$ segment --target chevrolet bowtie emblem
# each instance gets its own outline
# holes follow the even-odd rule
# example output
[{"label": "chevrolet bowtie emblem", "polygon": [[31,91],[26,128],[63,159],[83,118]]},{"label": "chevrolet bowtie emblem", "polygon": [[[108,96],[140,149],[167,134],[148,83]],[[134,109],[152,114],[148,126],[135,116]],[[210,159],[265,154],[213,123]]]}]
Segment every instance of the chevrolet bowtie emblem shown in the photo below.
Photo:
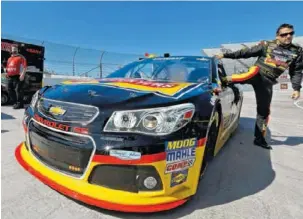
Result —
[{"label": "chevrolet bowtie emblem", "polygon": [[52,106],[49,110],[50,113],[54,115],[64,115],[66,111],[66,110],[63,109],[59,107],[54,107]]}]

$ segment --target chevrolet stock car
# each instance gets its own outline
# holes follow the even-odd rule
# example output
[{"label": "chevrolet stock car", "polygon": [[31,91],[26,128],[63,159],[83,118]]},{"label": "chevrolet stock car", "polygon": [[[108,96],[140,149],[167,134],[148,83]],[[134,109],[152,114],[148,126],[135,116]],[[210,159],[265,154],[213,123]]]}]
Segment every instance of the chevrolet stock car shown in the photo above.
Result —
[{"label": "chevrolet stock car", "polygon": [[243,92],[240,85],[224,84],[221,79],[226,75],[223,65],[213,57],[193,56],[171,56],[167,54],[161,57],[143,58],[126,65],[104,78],[94,79],[68,80],[53,86],[45,86],[35,94],[29,107],[26,108],[23,120],[25,139],[16,149],[15,154],[17,160],[25,169],[48,186],[67,196],[84,203],[106,209],[125,212],[154,212],[172,209],[182,205],[194,196],[207,165],[217,154],[238,126],[243,98]]}]

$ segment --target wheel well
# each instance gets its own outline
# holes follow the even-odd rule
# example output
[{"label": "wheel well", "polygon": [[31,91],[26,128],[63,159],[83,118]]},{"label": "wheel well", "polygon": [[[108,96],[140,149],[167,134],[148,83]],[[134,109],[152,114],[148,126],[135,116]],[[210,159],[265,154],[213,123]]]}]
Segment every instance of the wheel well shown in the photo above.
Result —
[{"label": "wheel well", "polygon": [[217,102],[216,107],[215,105],[215,110],[217,110],[219,114],[219,124],[220,124],[222,117],[221,119],[222,115],[222,107],[220,102]]},{"label": "wheel well", "polygon": [[[217,111],[219,115],[219,119],[218,124],[220,127],[220,124],[222,120],[221,121],[222,117],[222,107],[220,102],[218,101],[215,106],[214,109],[214,113]],[[215,145],[212,145],[211,148],[209,148],[211,151],[211,157],[215,156],[214,155]]]},{"label": "wheel well", "polygon": [[[205,151],[203,155],[203,160],[201,166],[201,170],[203,173],[205,166],[206,168],[207,163],[211,161],[213,159],[214,155],[215,145],[207,146],[207,139],[206,144],[206,146]],[[216,102],[215,107],[214,105],[213,111],[211,116],[213,116],[213,112],[214,113],[217,111],[219,115],[219,125],[220,125],[222,114],[222,110],[220,102]],[[211,127],[213,120],[210,125],[209,123],[209,128]],[[212,118],[209,118],[209,120],[212,120]],[[208,131],[207,134],[208,136]]]}]

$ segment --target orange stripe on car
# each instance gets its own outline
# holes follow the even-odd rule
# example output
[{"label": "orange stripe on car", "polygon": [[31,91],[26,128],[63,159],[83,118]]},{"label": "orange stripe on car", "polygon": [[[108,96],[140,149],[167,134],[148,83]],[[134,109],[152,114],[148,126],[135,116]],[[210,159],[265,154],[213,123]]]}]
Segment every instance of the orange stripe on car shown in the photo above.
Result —
[{"label": "orange stripe on car", "polygon": [[253,77],[258,73],[260,68],[258,67],[260,66],[252,66],[249,70],[249,71],[244,73],[238,74],[232,74],[232,82],[242,82],[252,78]]},{"label": "orange stripe on car", "polygon": [[[114,164],[119,164],[123,165],[124,164],[144,164],[156,162],[165,160],[166,159],[166,155],[165,151],[160,153],[148,155],[143,155],[140,159],[134,160],[122,160],[118,158],[112,156],[104,155],[94,155],[93,160],[93,162],[101,163]],[[202,147],[205,145],[206,139],[207,138],[202,138],[198,140],[198,144],[197,147]]]}]

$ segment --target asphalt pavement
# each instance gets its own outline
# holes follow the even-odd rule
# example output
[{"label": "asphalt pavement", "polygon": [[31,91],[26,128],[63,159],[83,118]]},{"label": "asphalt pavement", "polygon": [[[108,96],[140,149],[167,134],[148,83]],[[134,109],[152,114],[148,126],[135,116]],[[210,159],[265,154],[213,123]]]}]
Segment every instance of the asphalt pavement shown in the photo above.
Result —
[{"label": "asphalt pavement", "polygon": [[46,186],[23,169],[17,162],[14,154],[16,146],[25,139],[21,122],[24,110],[15,110],[7,106],[1,106],[1,165],[2,195],[1,199],[2,219],[35,219],[39,218],[48,219],[63,219],[132,218],[176,218],[201,219],[211,218],[215,219],[228,218],[236,218],[263,219],[270,218],[289,219],[293,218],[298,219],[303,218],[303,97],[297,102],[291,100],[289,91],[275,91],[274,93],[269,126],[268,139],[274,150],[269,151],[252,145],[256,108],[254,94],[250,92],[245,92],[244,104],[242,110],[240,124],[236,133],[228,142],[224,148],[208,167],[206,174],[195,197],[182,207],[166,212],[144,215],[119,213],[90,207],[69,199]]}]

